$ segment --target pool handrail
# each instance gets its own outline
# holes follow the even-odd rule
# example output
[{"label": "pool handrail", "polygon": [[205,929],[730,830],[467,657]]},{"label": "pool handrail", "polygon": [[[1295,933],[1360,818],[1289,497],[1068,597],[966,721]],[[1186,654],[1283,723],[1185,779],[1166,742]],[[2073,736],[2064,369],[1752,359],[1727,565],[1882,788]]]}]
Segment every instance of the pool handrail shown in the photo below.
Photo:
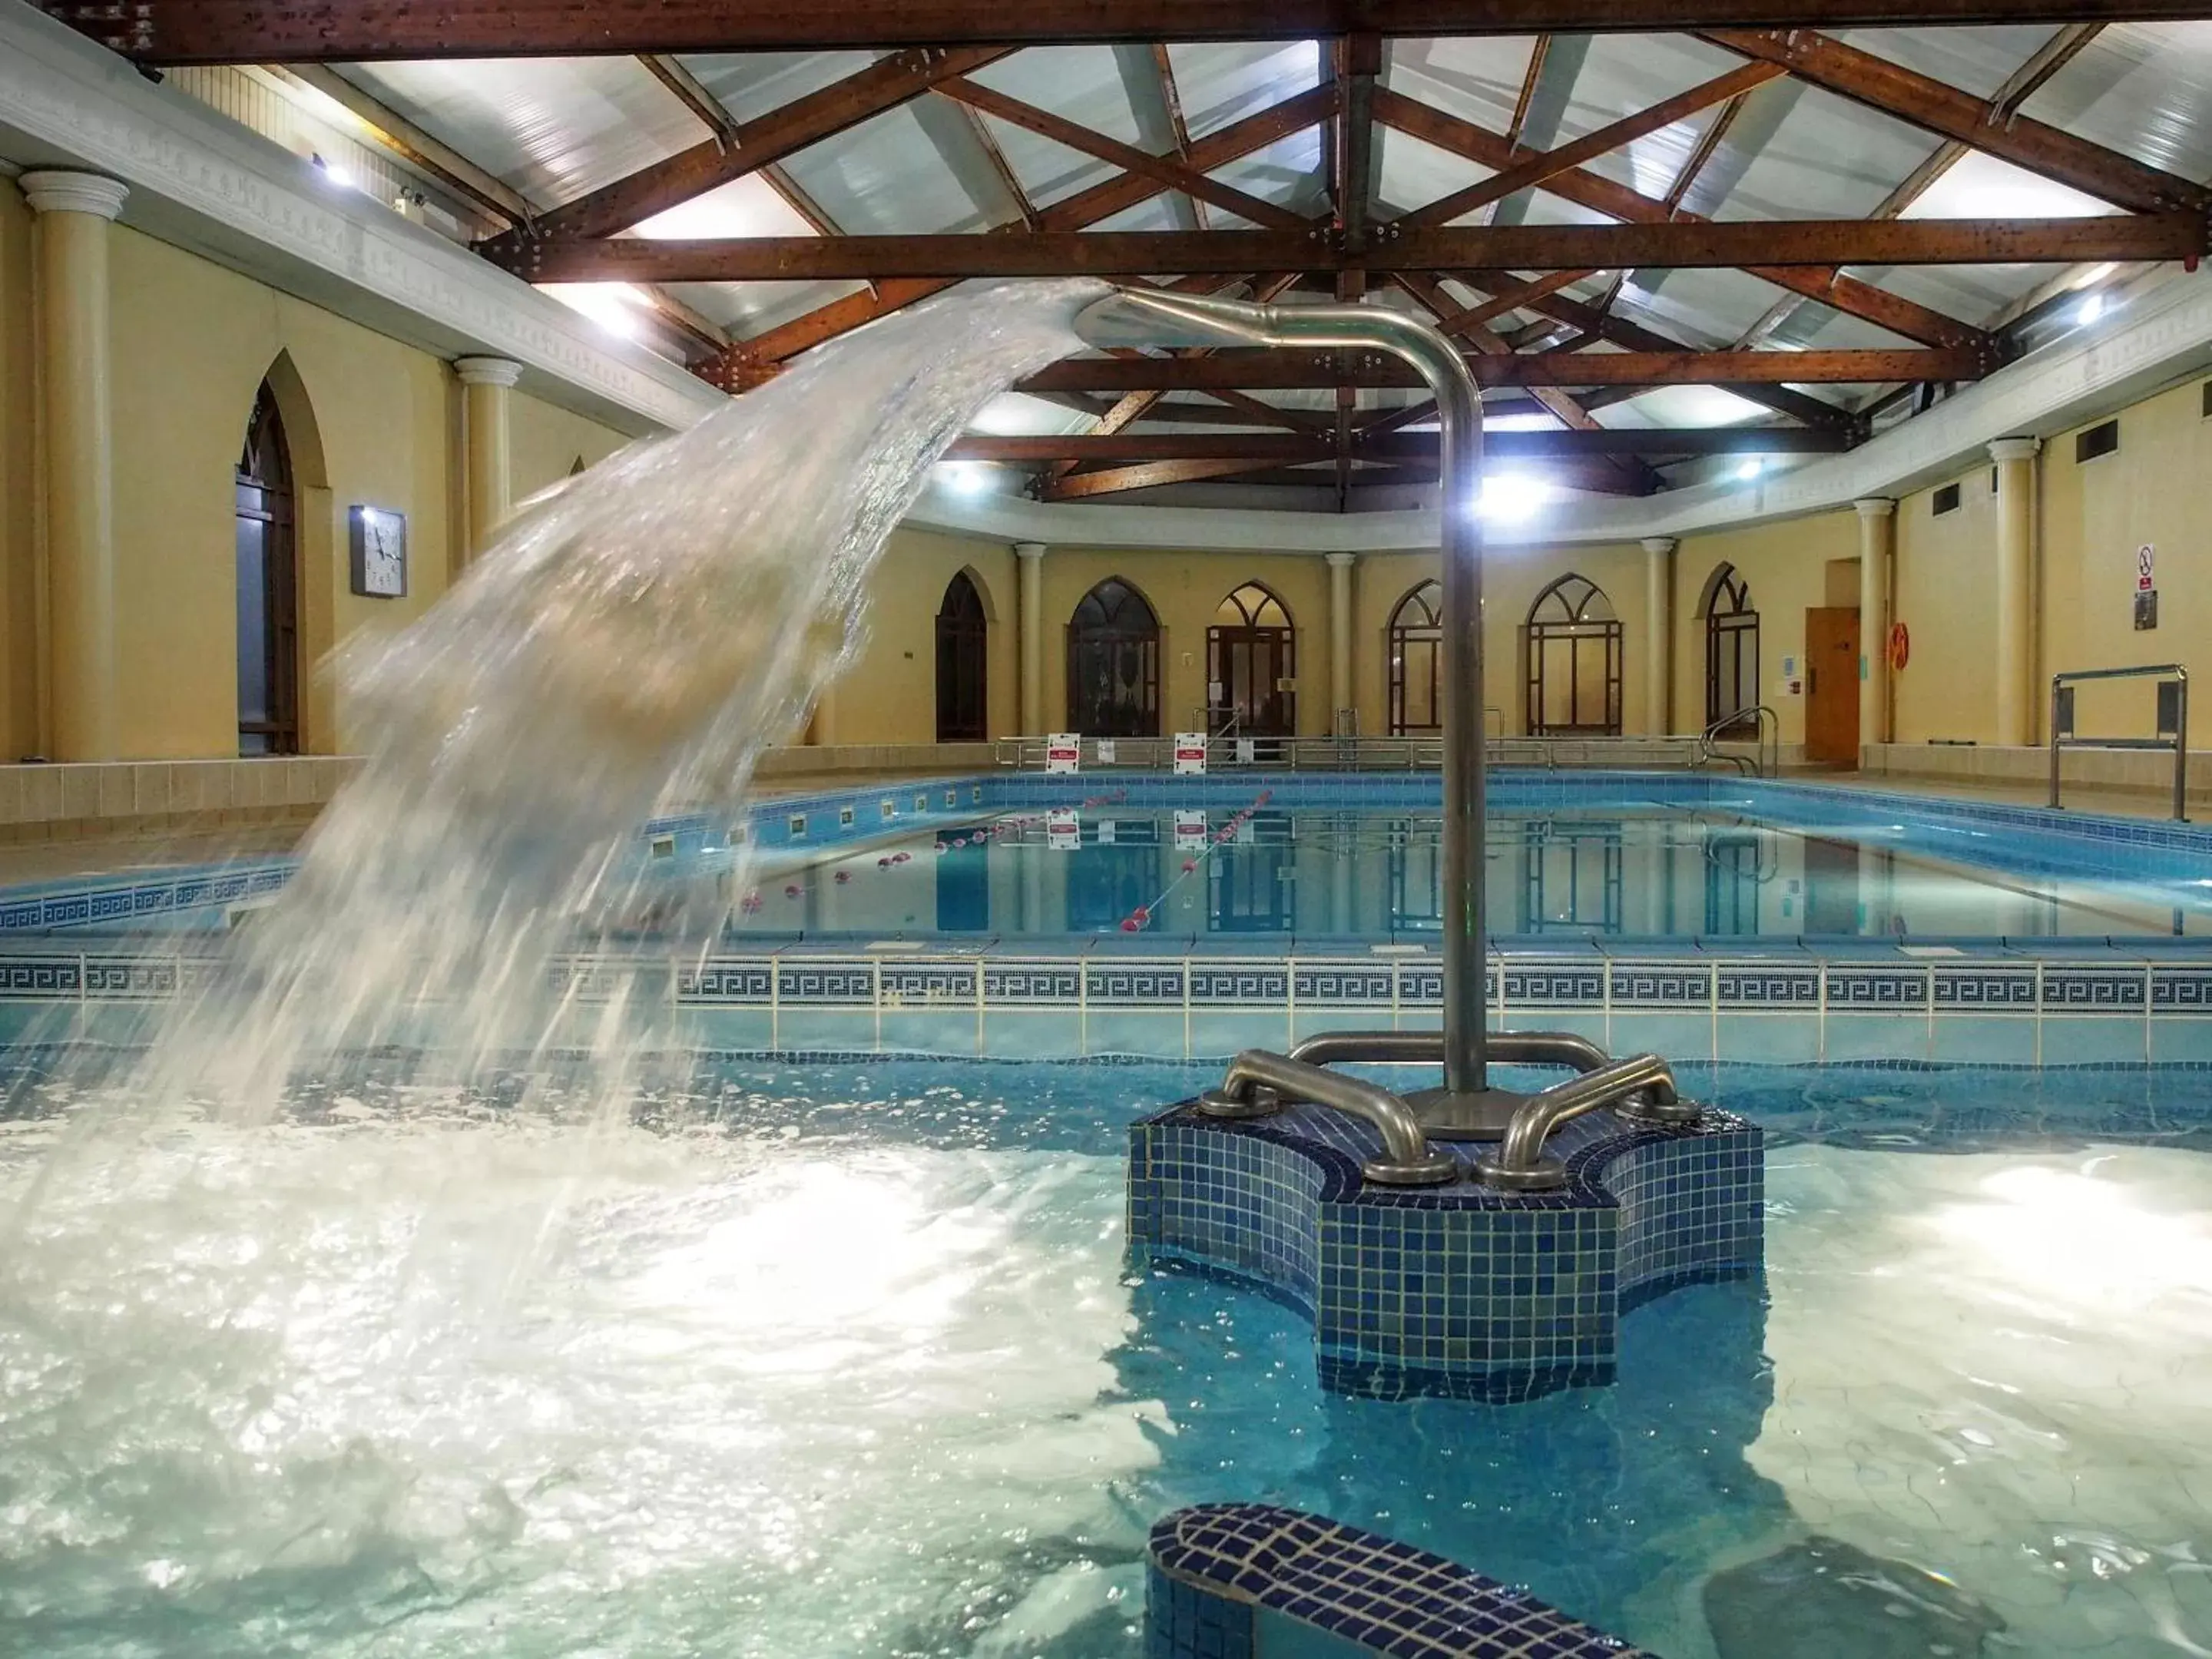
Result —
[{"label": "pool handrail", "polygon": [[[1753,756],[1748,765],[1749,775],[1764,778],[1780,775],[1780,724],[1778,712],[1771,706],[1763,704],[1742,707],[1709,723],[1697,739],[1700,763],[1730,763],[1742,771],[1746,769],[1745,757],[1721,753],[1716,746],[1722,732],[1747,718],[1753,722]],[[1767,760],[1771,732],[1772,762]]]},{"label": "pool handrail", "polygon": [[1397,1096],[1376,1085],[1266,1050],[1248,1049],[1233,1058],[1218,1088],[1205,1091],[1198,1099],[1201,1114],[1233,1118],[1259,1115],[1273,1109],[1260,1091],[1322,1105],[1363,1119],[1380,1132],[1384,1154],[1362,1164],[1364,1178],[1385,1185],[1431,1185],[1457,1180],[1463,1171],[1456,1159],[1431,1148],[1410,1108]]},{"label": "pool handrail", "polygon": [[1543,1152],[1548,1138],[1559,1127],[1592,1111],[1610,1106],[1628,1120],[1671,1127],[1695,1121],[1698,1109],[1680,1099],[1669,1065],[1657,1054],[1645,1054],[1620,1059],[1531,1096],[1515,1115],[1496,1151],[1478,1157],[1475,1166],[1476,1178],[1484,1185],[1510,1191],[1553,1190],[1565,1183],[1565,1164]]},{"label": "pool handrail", "polygon": [[[1439,1064],[1443,1054],[1442,1033],[1435,1031],[1353,1031],[1322,1034],[1302,1040],[1289,1051],[1292,1060],[1316,1066],[1349,1063],[1405,1064]],[[1503,1063],[1566,1066],[1583,1073],[1596,1071],[1610,1062],[1604,1050],[1590,1039],[1565,1031],[1495,1031],[1488,1038],[1490,1057]]]},{"label": "pool handrail", "polygon": [[[2047,807],[2061,811],[2061,751],[2066,748],[2130,750],[2172,749],[2174,755],[2172,817],[2178,822],[2186,822],[2188,674],[2185,665],[2169,663],[2053,673],[2051,681],[2050,763]],[[2079,738],[2073,735],[2070,702],[2062,712],[2062,690],[2076,684],[2121,678],[2151,678],[2177,684],[2173,731],[2148,738]]]}]

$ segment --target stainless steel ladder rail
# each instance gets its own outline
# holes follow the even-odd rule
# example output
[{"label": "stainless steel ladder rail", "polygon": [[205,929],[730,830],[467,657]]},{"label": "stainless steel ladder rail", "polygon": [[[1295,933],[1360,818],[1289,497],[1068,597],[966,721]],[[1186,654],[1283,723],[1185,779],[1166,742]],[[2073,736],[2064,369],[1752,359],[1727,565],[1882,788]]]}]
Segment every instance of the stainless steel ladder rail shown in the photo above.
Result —
[{"label": "stainless steel ladder rail", "polygon": [[[1779,775],[1780,744],[1779,714],[1770,706],[1762,704],[1741,708],[1708,724],[1698,739],[1698,764],[1729,763],[1743,770],[1746,763],[1742,756],[1721,754],[1715,746],[1721,732],[1748,717],[1754,725],[1754,757],[1750,764],[1750,776],[1765,777]],[[1771,768],[1766,759],[1770,732],[1773,758]]]},{"label": "stainless steel ladder rail", "polygon": [[[2172,793],[2172,819],[2186,822],[2188,672],[2181,664],[2162,664],[2054,673],[2051,677],[2048,808],[2062,810],[2062,751],[2068,748],[2114,750],[2172,750],[2174,758]],[[2175,687],[2170,727],[2162,696],[2154,721],[2159,735],[2148,738],[2081,738],[2075,736],[2071,689],[2079,684],[2125,678],[2150,678]]]}]

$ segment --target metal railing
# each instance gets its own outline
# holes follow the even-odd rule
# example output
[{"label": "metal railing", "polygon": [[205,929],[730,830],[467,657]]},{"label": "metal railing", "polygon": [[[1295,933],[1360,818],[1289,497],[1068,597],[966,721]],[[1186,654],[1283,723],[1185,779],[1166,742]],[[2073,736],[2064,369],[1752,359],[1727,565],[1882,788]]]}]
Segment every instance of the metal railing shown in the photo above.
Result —
[{"label": "metal railing", "polygon": [[1748,763],[1748,776],[1770,777],[1779,775],[1781,740],[1778,713],[1769,705],[1744,707],[1709,724],[1698,739],[1700,764],[1732,763],[1741,772],[1747,766],[1746,757],[1721,752],[1717,746],[1723,732],[1748,719],[1753,726],[1753,754]]},{"label": "metal railing", "polygon": [[[1383,1138],[1384,1154],[1362,1166],[1365,1178],[1383,1184],[1431,1184],[1455,1178],[1459,1166],[1448,1154],[1431,1152],[1404,1100],[1374,1085],[1322,1068],[1335,1063],[1438,1064],[1443,1054],[1441,1032],[1371,1031],[1329,1033],[1304,1040],[1286,1056],[1252,1049],[1236,1057],[1220,1088],[1201,1094],[1198,1109],[1210,1116],[1247,1118],[1271,1115],[1287,1099],[1311,1102],[1360,1116],[1376,1126]],[[1489,1032],[1489,1058],[1506,1063],[1565,1066],[1578,1075],[1516,1101],[1499,1130],[1498,1148],[1474,1159],[1473,1174],[1484,1185],[1510,1191],[1553,1190],[1565,1183],[1565,1165],[1544,1150],[1552,1133],[1565,1124],[1605,1107],[1632,1124],[1674,1129],[1697,1121],[1700,1109],[1679,1098],[1670,1067],[1655,1054],[1613,1060],[1591,1041],[1570,1032]]]},{"label": "metal railing", "polygon": [[[1212,737],[1206,742],[1208,770],[1410,771],[1442,768],[1443,740],[1434,735],[1395,737],[1253,738],[1253,757],[1241,760],[1235,737]],[[1564,769],[1700,769],[1714,758],[1743,766],[1742,756],[1708,757],[1697,736],[1603,737],[1600,738],[1491,737],[1483,745],[1486,763],[1553,770]],[[1115,738],[1112,760],[1097,759],[1095,738],[1084,738],[1084,771],[1166,771],[1174,763],[1174,742],[1165,738]],[[1046,761],[1047,740],[1042,737],[1009,737],[994,740],[994,762],[1000,768],[1040,769]]]},{"label": "metal railing", "polygon": [[[2173,754],[2172,818],[2186,822],[2188,676],[2185,668],[2178,663],[2055,673],[2051,678],[2050,763],[2048,807],[2061,809],[2061,757],[2065,748],[2118,750],[2171,750]],[[2155,722],[2158,736],[2144,738],[2085,738],[2074,736],[2074,687],[2081,683],[2125,678],[2152,678],[2159,682]]]}]

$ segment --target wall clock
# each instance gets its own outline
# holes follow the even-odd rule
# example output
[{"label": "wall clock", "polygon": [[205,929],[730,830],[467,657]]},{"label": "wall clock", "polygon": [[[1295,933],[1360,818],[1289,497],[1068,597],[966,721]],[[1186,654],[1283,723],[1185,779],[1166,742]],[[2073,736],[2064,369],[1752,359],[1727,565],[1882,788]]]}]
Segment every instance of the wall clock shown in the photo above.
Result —
[{"label": "wall clock", "polygon": [[407,592],[406,518],[402,513],[355,504],[349,512],[351,590],[357,595],[384,598],[404,598]]}]

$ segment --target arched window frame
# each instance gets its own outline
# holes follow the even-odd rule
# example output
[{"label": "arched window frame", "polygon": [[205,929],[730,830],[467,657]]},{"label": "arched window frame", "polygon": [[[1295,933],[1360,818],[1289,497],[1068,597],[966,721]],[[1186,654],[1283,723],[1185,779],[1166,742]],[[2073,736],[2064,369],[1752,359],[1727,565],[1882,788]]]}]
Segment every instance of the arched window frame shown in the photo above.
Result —
[{"label": "arched window frame", "polygon": [[939,743],[983,741],[988,735],[988,620],[981,592],[972,574],[963,567],[949,580],[935,618],[935,737]]},{"label": "arched window frame", "polygon": [[[1407,592],[1393,609],[1387,630],[1387,660],[1389,670],[1389,732],[1395,737],[1441,732],[1443,704],[1443,591],[1440,580],[1428,578]],[[1431,717],[1425,721],[1413,718],[1422,714]]]},{"label": "arched window frame", "polygon": [[238,752],[242,756],[283,756],[301,753],[301,581],[294,465],[274,391],[265,379],[258,390],[233,476],[235,522],[234,605],[238,668]]},{"label": "arched window frame", "polygon": [[[1066,630],[1066,676],[1067,719],[1070,727],[1088,736],[1154,737],[1160,735],[1160,632],[1157,611],[1136,586],[1116,574],[1097,583],[1073,608]],[[1107,695],[1116,683],[1127,689],[1124,695]]]},{"label": "arched window frame", "polygon": [[1709,577],[1698,609],[1705,623],[1705,723],[1717,736],[1732,738],[1756,732],[1756,716],[1722,722],[1759,702],[1759,615],[1753,603],[1748,585],[1734,566],[1723,562]]},{"label": "arched window frame", "polygon": [[[1619,735],[1621,730],[1623,629],[1603,588],[1579,573],[1569,571],[1545,587],[1531,604],[1522,631],[1527,677],[1527,729],[1531,736]],[[1585,652],[1601,653],[1602,708],[1588,708],[1583,681]],[[1565,721],[1548,720],[1547,680],[1564,667],[1567,691]]]},{"label": "arched window frame", "polygon": [[1266,584],[1253,580],[1240,585],[1221,600],[1207,634],[1207,729],[1220,732],[1233,724],[1239,735],[1291,737],[1295,734],[1296,634],[1289,608]]}]

